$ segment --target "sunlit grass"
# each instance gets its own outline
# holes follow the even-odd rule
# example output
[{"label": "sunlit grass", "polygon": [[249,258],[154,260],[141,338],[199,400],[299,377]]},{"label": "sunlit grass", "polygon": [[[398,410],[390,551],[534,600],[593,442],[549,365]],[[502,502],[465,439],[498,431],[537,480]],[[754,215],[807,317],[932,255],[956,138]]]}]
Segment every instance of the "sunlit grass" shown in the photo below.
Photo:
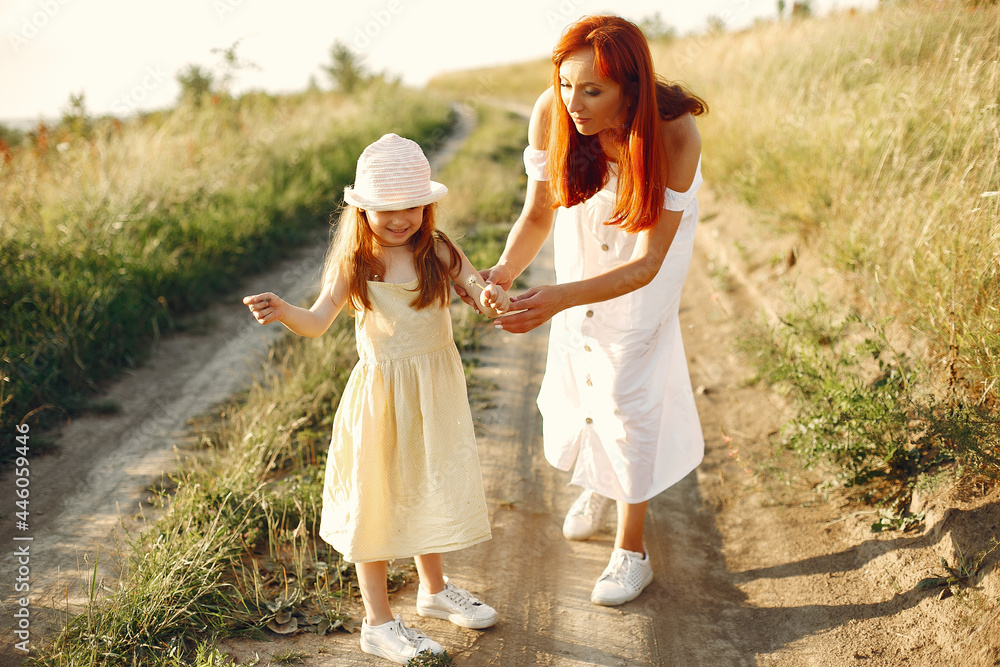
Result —
[{"label": "sunlit grass", "polygon": [[[992,4],[884,3],[874,12],[847,11],[820,18],[758,24],[748,30],[700,35],[650,44],[658,74],[684,84],[707,101],[711,112],[700,120],[706,183],[724,200],[743,204],[752,217],[752,232],[767,238],[782,234],[794,239],[796,257],[807,253],[821,271],[789,273],[795,293],[774,295],[777,310],[789,312],[823,287],[829,276],[837,277],[837,289],[826,302],[831,323],[855,312],[865,321],[882,322],[893,343],[920,360],[919,395],[930,396],[956,415],[996,415],[1000,369],[1000,61],[1000,7]],[[492,104],[501,108],[505,99],[528,105],[548,83],[551,65],[544,58],[530,63],[443,75],[430,83],[443,91],[477,100],[487,90]],[[745,253],[749,240],[733,239]],[[862,386],[873,378],[857,377]]]},{"label": "sunlit grass", "polygon": [[[973,395],[995,402],[1000,371],[1000,223],[1000,153],[997,149],[1000,124],[1000,8],[994,5],[919,3],[889,3],[872,12],[847,11],[824,18],[760,24],[746,31],[695,36],[651,45],[657,71],[667,79],[683,82],[709,102],[711,113],[700,119],[706,180],[719,194],[746,202],[761,228],[793,233],[825,256],[827,265],[851,277],[857,289],[851,304],[864,304],[874,317],[890,316],[929,341],[937,360],[946,367],[954,361]],[[430,85],[453,95],[500,106],[503,99],[529,105],[548,83],[550,64],[544,59],[512,66],[487,68],[438,76]]]},{"label": "sunlit grass", "polygon": [[660,72],[684,79],[710,102],[712,113],[702,120],[706,177],[719,192],[746,202],[760,223],[794,233],[824,255],[829,266],[852,277],[858,300],[876,317],[894,317],[897,324],[928,340],[936,360],[954,366],[978,400],[996,401],[999,370],[1000,320],[996,297],[1000,290],[1000,151],[996,150],[1000,126],[1000,10],[995,6],[970,9],[960,4],[899,3],[869,13],[847,12],[822,19],[760,25],[744,32],[703,39],[655,50]]},{"label": "sunlit grass", "polygon": [[51,426],[78,409],[101,380],[142,360],[152,340],[246,275],[269,267],[295,244],[323,229],[354,174],[357,157],[366,145],[388,130],[409,136],[429,147],[441,139],[453,121],[447,104],[398,87],[377,86],[352,99],[314,92],[283,98],[254,95],[201,108],[187,107],[121,122],[111,119],[95,122],[92,132],[80,136],[65,129],[39,130],[0,170],[0,253],[2,321],[0,325],[0,376],[8,378],[0,404],[0,427],[7,429],[33,412],[33,425]]},{"label": "sunlit grass", "polygon": [[[352,321],[344,314],[326,335],[313,339],[287,336],[274,346],[262,374],[245,396],[235,397],[216,418],[207,417],[199,428],[197,450],[184,458],[170,493],[160,494],[160,515],[141,531],[131,535],[124,548],[128,565],[106,595],[95,579],[91,602],[70,621],[63,634],[36,653],[32,664],[58,667],[123,666],[225,665],[227,659],[217,645],[218,638],[296,627],[304,631],[323,633],[353,629],[356,622],[349,614],[357,591],[353,568],[317,537],[325,464],[334,412],[356,356]],[[481,115],[479,127],[439,177],[450,187],[448,210],[442,210],[442,225],[484,266],[500,255],[492,232],[493,246],[484,246],[478,228],[479,220],[498,228],[513,220],[520,206],[521,169],[509,159],[510,146],[525,132],[523,122],[504,114],[498,115]],[[465,174],[472,155],[474,163],[508,189],[506,213],[496,205],[497,193],[477,189]],[[484,318],[456,316],[467,325],[455,327],[463,348],[475,348],[475,328],[489,325]],[[403,586],[413,573],[391,569],[389,590]]]}]

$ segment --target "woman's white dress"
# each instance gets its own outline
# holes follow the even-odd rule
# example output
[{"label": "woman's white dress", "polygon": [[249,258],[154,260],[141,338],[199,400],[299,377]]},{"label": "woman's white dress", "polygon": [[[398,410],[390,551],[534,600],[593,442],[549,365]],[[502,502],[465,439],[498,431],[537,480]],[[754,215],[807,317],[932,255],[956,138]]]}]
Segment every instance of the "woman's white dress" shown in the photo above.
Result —
[{"label": "woman's white dress", "polygon": [[[697,191],[702,183],[700,159],[694,181],[687,192],[666,191],[664,209],[683,212],[679,229],[657,275],[648,285],[614,299],[564,310],[551,319],[546,369],[537,402],[543,418],[544,449],[547,460],[558,469],[573,471],[570,483],[594,490],[604,496],[632,503],[648,500],[683,478],[701,462],[704,452],[704,440],[689,377],[678,314],[681,292],[690,263],[698,217]],[[629,260],[638,236],[624,232],[617,226],[605,225],[613,210],[617,181],[615,164],[609,164],[609,180],[603,189],[582,204],[557,210],[553,234],[556,283],[569,283],[604,273]],[[527,147],[523,156],[528,177],[545,181],[546,152]]]}]

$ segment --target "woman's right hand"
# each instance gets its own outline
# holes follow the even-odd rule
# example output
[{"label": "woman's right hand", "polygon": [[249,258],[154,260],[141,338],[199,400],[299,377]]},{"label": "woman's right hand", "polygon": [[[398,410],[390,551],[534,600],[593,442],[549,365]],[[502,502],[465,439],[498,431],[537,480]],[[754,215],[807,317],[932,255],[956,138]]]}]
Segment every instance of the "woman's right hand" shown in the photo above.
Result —
[{"label": "woman's right hand", "polygon": [[266,292],[260,294],[244,297],[243,303],[247,305],[255,318],[259,323],[264,325],[279,321],[284,317],[288,304],[275,294],[270,292]]},{"label": "woman's right hand", "polygon": [[491,283],[500,287],[509,292],[512,286],[513,281],[515,277],[510,268],[506,264],[497,265],[486,271],[482,272],[483,277],[486,283]]}]

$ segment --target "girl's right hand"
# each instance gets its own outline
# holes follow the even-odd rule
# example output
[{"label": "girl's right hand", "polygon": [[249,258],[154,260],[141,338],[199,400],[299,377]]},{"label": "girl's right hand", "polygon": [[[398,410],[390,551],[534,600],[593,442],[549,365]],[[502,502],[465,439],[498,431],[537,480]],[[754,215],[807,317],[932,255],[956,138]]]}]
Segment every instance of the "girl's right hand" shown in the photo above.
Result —
[{"label": "girl's right hand", "polygon": [[244,297],[243,303],[247,305],[255,318],[259,323],[264,325],[279,321],[284,317],[286,311],[287,305],[281,298],[270,292],[266,292],[260,294]]}]

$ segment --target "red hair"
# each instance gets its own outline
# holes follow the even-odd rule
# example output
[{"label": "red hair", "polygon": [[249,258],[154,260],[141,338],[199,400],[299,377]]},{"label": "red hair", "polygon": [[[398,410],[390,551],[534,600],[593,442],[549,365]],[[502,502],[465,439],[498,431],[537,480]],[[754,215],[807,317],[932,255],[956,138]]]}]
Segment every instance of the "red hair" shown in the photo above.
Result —
[{"label": "red hair", "polygon": [[[658,221],[663,204],[667,180],[659,122],[677,118],[687,113],[700,115],[708,111],[705,102],[677,84],[668,83],[655,75],[648,45],[642,32],[635,24],[616,16],[591,16],[583,18],[567,27],[553,51],[553,86],[559,92],[561,63],[571,54],[582,49],[592,49],[596,68],[601,77],[615,81],[627,102],[626,132],[617,138],[620,159],[616,202],[612,217],[606,224],[618,224],[625,231],[633,233],[651,228]],[[568,207],[586,201],[603,187],[607,179],[607,158],[597,135],[588,136],[577,133],[561,96],[558,92],[554,97],[548,148],[551,183],[558,205]]]},{"label": "red hair", "polygon": [[[325,263],[323,283],[330,282],[338,270],[348,279],[348,301],[355,310],[371,308],[367,282],[385,273],[385,264],[377,257],[375,236],[369,225],[366,211],[347,204],[342,211]],[[415,299],[409,304],[419,310],[437,303],[445,308],[450,302],[449,274],[462,263],[459,251],[444,233],[436,229],[435,219],[436,203],[423,206],[421,226],[411,239],[418,282]],[[446,266],[437,253],[437,243],[444,243],[449,252],[449,262]]]}]

